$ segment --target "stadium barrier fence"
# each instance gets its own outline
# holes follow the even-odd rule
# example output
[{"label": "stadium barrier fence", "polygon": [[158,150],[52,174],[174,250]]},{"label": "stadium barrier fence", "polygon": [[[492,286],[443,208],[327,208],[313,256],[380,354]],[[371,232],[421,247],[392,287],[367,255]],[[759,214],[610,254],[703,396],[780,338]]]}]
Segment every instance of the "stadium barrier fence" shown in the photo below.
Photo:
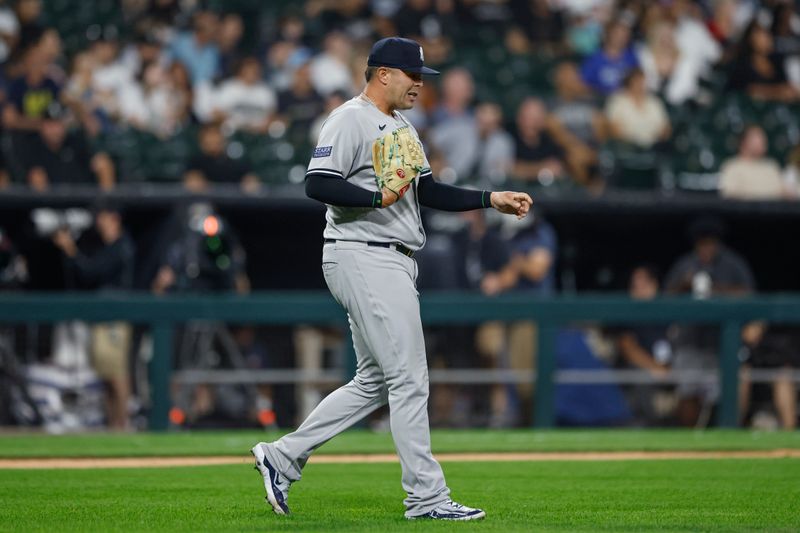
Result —
[{"label": "stadium barrier fence", "polygon": [[[642,382],[641,373],[625,377],[625,372],[556,370],[555,344],[557,327],[578,322],[598,322],[603,324],[698,323],[720,326],[720,379],[721,391],[718,424],[723,427],[736,427],[738,420],[738,394],[740,333],[743,325],[752,320],[765,320],[771,323],[800,323],[800,294],[789,294],[696,300],[685,298],[662,298],[650,301],[636,301],[620,295],[585,295],[533,301],[526,295],[507,295],[491,298],[476,294],[438,292],[421,296],[422,319],[425,325],[475,324],[492,320],[507,321],[530,320],[537,322],[539,329],[536,368],[527,377],[505,371],[491,373],[460,370],[462,376],[431,370],[431,381],[472,383],[532,381],[535,386],[534,425],[539,428],[553,428],[555,421],[555,383],[600,383],[618,379],[631,383]],[[159,297],[147,294],[5,293],[0,301],[0,323],[50,323],[68,320],[95,322],[120,320],[149,326],[153,337],[153,355],[148,368],[151,389],[149,428],[156,431],[168,429],[174,336],[176,325],[187,321],[204,320],[274,325],[321,323],[347,327],[345,313],[325,291],[309,292],[266,292],[247,295],[187,295]],[[270,370],[262,374],[249,372],[250,379],[260,378],[264,381],[329,382],[334,378],[329,372],[306,376]],[[348,350],[346,373],[340,380],[349,379],[356,369],[351,343],[347,342]],[[214,375],[193,376],[190,369],[176,376],[185,381],[205,380]],[[768,380],[772,374],[754,371],[756,380]],[[689,374],[666,381],[709,377]],[[237,376],[217,374],[217,379],[229,382]]]}]

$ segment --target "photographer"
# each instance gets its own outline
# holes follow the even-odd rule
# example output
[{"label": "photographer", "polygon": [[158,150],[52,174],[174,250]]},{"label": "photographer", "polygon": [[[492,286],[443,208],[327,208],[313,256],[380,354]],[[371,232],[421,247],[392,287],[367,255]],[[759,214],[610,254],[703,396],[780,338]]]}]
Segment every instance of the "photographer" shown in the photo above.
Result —
[{"label": "photographer", "polygon": [[[95,227],[99,241],[94,251],[86,253],[80,248],[67,228],[59,228],[52,237],[54,243],[64,255],[67,288],[99,291],[128,290],[132,288],[135,250],[133,242],[123,227],[121,212],[109,204],[98,206],[95,213]],[[131,342],[132,330],[130,324],[122,322],[95,323],[91,328],[90,349],[94,369],[107,385],[107,418],[110,428],[125,430],[128,426],[128,403],[130,395],[130,384],[128,359]]]}]

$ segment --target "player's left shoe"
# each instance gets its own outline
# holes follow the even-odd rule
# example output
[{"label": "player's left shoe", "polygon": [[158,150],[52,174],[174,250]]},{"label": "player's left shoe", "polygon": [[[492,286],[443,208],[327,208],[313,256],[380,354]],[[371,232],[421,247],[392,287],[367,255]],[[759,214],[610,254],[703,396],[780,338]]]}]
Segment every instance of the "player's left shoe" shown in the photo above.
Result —
[{"label": "player's left shoe", "polygon": [[255,458],[255,469],[259,471],[262,475],[266,491],[266,499],[271,506],[276,514],[282,515],[286,515],[290,514],[288,503],[288,492],[291,482],[281,474],[278,471],[270,462],[266,456],[264,449],[268,444],[260,442],[251,449],[251,452]]},{"label": "player's left shoe", "polygon": [[420,519],[433,519],[438,520],[461,521],[483,519],[486,515],[484,510],[467,507],[452,500],[447,500],[432,510],[422,515],[407,517],[409,520]]}]

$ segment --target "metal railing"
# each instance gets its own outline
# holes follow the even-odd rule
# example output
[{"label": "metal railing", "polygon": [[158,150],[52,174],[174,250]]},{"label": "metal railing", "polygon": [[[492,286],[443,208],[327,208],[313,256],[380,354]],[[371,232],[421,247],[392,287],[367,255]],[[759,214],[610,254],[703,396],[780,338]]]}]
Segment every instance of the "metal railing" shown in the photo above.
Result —
[{"label": "metal railing", "polygon": [[[557,327],[576,322],[599,322],[604,324],[679,323],[715,324],[720,326],[720,369],[718,376],[721,387],[719,425],[734,428],[737,424],[740,332],[742,325],[751,320],[765,320],[772,323],[800,323],[800,295],[793,294],[737,298],[724,298],[700,301],[682,298],[668,298],[645,302],[631,300],[626,297],[589,295],[535,301],[524,295],[510,295],[492,298],[462,293],[431,293],[420,298],[424,325],[474,324],[492,320],[506,321],[534,320],[539,326],[537,368],[527,376],[501,371],[492,376],[500,382],[535,382],[534,425],[545,428],[554,426],[554,387],[557,382],[585,382],[589,371],[556,371],[555,344]],[[172,378],[173,338],[176,325],[193,320],[270,324],[337,324],[347,328],[344,312],[326,292],[269,292],[245,296],[225,295],[189,295],[158,297],[147,294],[52,294],[4,293],[0,299],[0,323],[53,322],[67,320],[104,321],[119,320],[148,325],[153,334],[154,353],[149,365],[152,407],[149,423],[151,429],[162,430],[168,428],[169,386]],[[271,370],[259,378],[267,380],[286,380],[295,376]],[[333,375],[324,372],[317,375],[308,375],[299,381],[332,381]],[[342,380],[350,378],[355,367],[351,344],[347,342],[349,349],[347,375]],[[432,381],[446,381],[451,378],[432,370]],[[613,378],[591,371],[599,383]],[[191,370],[185,370],[176,377],[192,380]]]}]

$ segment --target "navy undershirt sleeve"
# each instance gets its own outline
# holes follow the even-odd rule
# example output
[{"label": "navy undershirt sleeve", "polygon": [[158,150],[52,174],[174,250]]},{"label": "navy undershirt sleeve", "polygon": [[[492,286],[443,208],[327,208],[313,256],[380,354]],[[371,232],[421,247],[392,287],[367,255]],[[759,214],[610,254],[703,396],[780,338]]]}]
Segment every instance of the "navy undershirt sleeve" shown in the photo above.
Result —
[{"label": "navy undershirt sleeve", "polygon": [[310,174],[306,177],[305,186],[306,195],[311,198],[327,204],[344,207],[380,207],[382,196],[380,192],[366,190],[339,177],[333,177],[321,175]]},{"label": "navy undershirt sleeve", "polygon": [[[445,211],[464,211],[491,207],[490,192],[462,188],[436,182],[431,175],[427,174],[419,178],[417,192],[421,205]],[[327,204],[345,207],[381,207],[382,196],[379,192],[366,190],[340,178],[322,175],[309,174],[306,179],[305,188],[307,196]]]},{"label": "navy undershirt sleeve", "polygon": [[420,204],[429,207],[446,211],[464,211],[491,207],[490,191],[484,191],[468,189],[444,184],[435,181],[431,174],[426,174],[419,178],[417,190]]}]

